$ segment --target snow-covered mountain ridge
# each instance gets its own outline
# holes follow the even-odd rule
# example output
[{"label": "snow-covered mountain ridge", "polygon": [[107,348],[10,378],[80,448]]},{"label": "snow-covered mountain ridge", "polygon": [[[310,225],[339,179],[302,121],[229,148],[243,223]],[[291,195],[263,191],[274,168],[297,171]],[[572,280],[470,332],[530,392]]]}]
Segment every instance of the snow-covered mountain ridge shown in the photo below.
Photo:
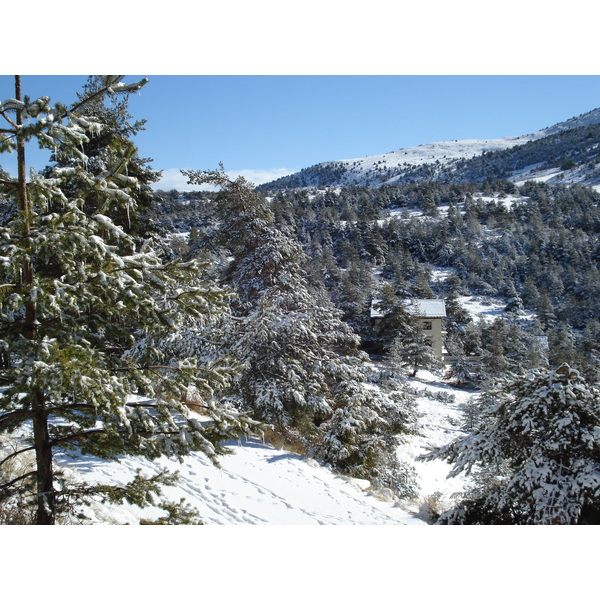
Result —
[{"label": "snow-covered mountain ridge", "polygon": [[[510,137],[494,139],[471,139],[433,142],[409,148],[405,148],[382,154],[358,158],[329,161],[308,167],[298,172],[263,185],[262,188],[269,189],[326,185],[378,185],[439,178],[451,178],[454,165],[464,166],[464,162],[487,153],[512,149],[575,129],[591,127],[600,124],[600,107],[589,112],[533,133]],[[507,178],[517,181],[536,178],[533,168],[527,169],[521,168],[520,174],[509,172]],[[539,167],[539,163],[531,166]],[[565,172],[561,179],[565,179]]]}]

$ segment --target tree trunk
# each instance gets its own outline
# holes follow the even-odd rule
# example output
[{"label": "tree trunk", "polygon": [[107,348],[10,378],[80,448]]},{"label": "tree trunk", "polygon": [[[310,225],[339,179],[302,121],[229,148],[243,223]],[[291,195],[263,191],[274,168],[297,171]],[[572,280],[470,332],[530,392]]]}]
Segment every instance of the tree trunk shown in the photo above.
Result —
[{"label": "tree trunk", "polygon": [[[48,426],[48,418],[43,390],[36,389],[31,391],[31,405],[33,416],[33,423],[34,443],[36,455],[37,497],[37,516],[36,521],[38,525],[54,524],[55,520],[54,497],[52,459],[52,450]],[[16,112],[17,136],[18,187],[18,207],[23,219],[23,234],[26,249],[30,247],[30,209],[27,191],[26,177],[25,142],[20,130],[23,124],[22,112],[19,108]],[[26,301],[26,310],[24,328],[24,335],[29,340],[34,341],[37,336],[37,304],[29,295]],[[30,254],[25,254],[22,265],[22,279],[25,292],[30,294],[34,281],[32,262]],[[20,76],[15,76],[15,98],[20,101],[22,97]]]},{"label": "tree trunk", "polygon": [[52,450],[48,426],[48,418],[43,391],[36,390],[33,395],[32,403],[33,415],[34,441],[36,456],[37,476],[37,508],[36,525],[55,525],[55,494],[53,483]]}]

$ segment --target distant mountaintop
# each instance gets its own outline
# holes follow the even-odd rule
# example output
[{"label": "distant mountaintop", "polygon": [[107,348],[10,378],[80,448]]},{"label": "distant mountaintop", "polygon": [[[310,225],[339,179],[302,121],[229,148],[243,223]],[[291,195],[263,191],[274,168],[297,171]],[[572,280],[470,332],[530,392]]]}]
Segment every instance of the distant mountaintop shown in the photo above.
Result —
[{"label": "distant mountaintop", "polygon": [[600,170],[595,168],[600,157],[600,107],[589,112],[533,133],[520,136],[486,140],[460,140],[435,142],[367,157],[324,162],[304,169],[296,173],[259,186],[262,189],[300,188],[304,187],[361,185],[371,186],[418,181],[482,181],[499,178],[520,181],[535,179],[549,182],[600,184]]}]

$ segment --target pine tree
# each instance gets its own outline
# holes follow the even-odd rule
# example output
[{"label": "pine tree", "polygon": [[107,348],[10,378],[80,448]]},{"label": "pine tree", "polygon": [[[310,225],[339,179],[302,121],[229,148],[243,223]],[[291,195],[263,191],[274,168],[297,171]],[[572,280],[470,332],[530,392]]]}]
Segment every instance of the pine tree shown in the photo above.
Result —
[{"label": "pine tree", "polygon": [[575,370],[565,364],[555,370],[536,370],[504,381],[488,392],[488,408],[479,414],[472,433],[425,457],[444,458],[454,464],[450,475],[474,472],[476,485],[461,504],[441,517],[444,523],[533,524],[587,524],[600,523],[600,390],[588,382]]},{"label": "pine tree", "polygon": [[[114,76],[90,76],[81,92],[77,94],[78,100],[71,109],[76,108],[81,117],[95,120],[102,123],[102,129],[86,139],[81,141],[80,150],[86,158],[85,163],[86,172],[98,176],[118,170],[136,184],[129,186],[128,194],[136,201],[136,219],[132,222],[127,213],[130,207],[114,205],[105,213],[120,224],[128,231],[132,225],[137,225],[143,213],[156,199],[149,184],[159,181],[161,173],[150,168],[151,159],[144,159],[140,157],[132,138],[145,128],[145,120],[131,122],[131,116],[128,111],[129,94],[107,94],[102,92],[114,80]],[[85,179],[81,180],[73,173],[70,179],[61,187],[64,195],[85,198],[83,209],[90,214],[97,212],[106,199],[101,192],[89,187]],[[51,158],[56,166],[66,168],[77,165],[81,158],[55,145]],[[52,167],[48,167],[44,172],[50,177]]]},{"label": "pine tree", "polygon": [[384,315],[375,327],[378,338],[378,347],[384,354],[388,365],[394,372],[403,367],[409,367],[413,378],[420,369],[437,369],[441,366],[441,362],[432,347],[430,338],[424,333],[423,327],[419,319],[409,311],[405,301],[397,297],[392,286],[387,284],[382,287],[381,299],[377,302],[377,309]]},{"label": "pine tree", "polygon": [[416,318],[409,312],[405,303],[401,298],[397,296],[395,288],[390,284],[384,284],[381,290],[380,298],[373,303],[382,316],[374,326],[376,337],[377,335],[377,350],[383,354],[388,353],[395,340],[400,336],[411,334],[415,332],[417,325]]},{"label": "pine tree", "polygon": [[575,341],[572,329],[566,324],[559,324],[549,332],[548,338],[549,346],[549,360],[551,365],[556,366],[564,362],[568,362],[572,365],[576,360],[576,356]]},{"label": "pine tree", "polygon": [[387,358],[388,362],[400,365],[409,369],[412,377],[416,377],[419,370],[439,370],[443,362],[439,359],[431,345],[431,339],[423,332],[421,324],[415,321],[413,326],[405,329],[397,335],[389,350]]},{"label": "pine tree", "polygon": [[[338,472],[370,479],[376,485],[393,487],[398,494],[411,494],[415,478],[394,458],[399,436],[404,425],[402,402],[380,394],[368,384],[364,362],[367,356],[358,351],[359,338],[341,318],[341,312],[332,305],[324,290],[309,288],[304,266],[306,258],[299,243],[275,227],[273,216],[268,207],[242,177],[232,181],[221,171],[195,172],[185,171],[191,184],[212,183],[222,187],[215,199],[222,228],[215,236],[229,247],[232,257],[224,279],[237,295],[232,301],[232,309],[237,325],[227,336],[233,355],[246,367],[231,387],[231,395],[243,410],[252,410],[253,416],[273,426],[277,434],[289,445],[330,465]],[[354,430],[350,433],[345,427],[350,421]]]},{"label": "pine tree", "polygon": [[216,237],[233,253],[224,280],[236,294],[230,302],[237,324],[228,337],[234,354],[246,368],[234,385],[243,407],[252,409],[258,418],[276,426],[283,435],[295,430],[309,436],[315,432],[314,420],[319,421],[332,412],[330,387],[337,381],[351,376],[358,363],[358,338],[340,318],[340,312],[333,307],[322,291],[308,289],[304,266],[305,258],[301,246],[275,227],[272,213],[243,177],[232,181],[221,171],[184,172],[194,183],[207,182],[222,185],[222,190],[215,200],[221,225]]},{"label": "pine tree", "polygon": [[454,354],[455,362],[453,363],[447,378],[454,380],[456,385],[463,386],[474,385],[478,379],[477,374],[462,351]]},{"label": "pine tree", "polygon": [[507,356],[507,338],[508,326],[505,320],[497,318],[489,325],[485,325],[482,334],[482,358],[483,376],[491,378],[499,377],[505,373],[510,371],[513,365]]},{"label": "pine tree", "polygon": [[[209,376],[193,356],[167,352],[151,340],[174,334],[189,319],[201,320],[225,307],[224,291],[200,283],[198,262],[164,262],[149,240],[139,245],[109,214],[135,216],[136,198],[128,192],[136,185],[135,179],[125,174],[132,152],[106,154],[112,168],[98,174],[88,171],[81,147],[102,131],[103,123],[80,112],[81,105],[69,110],[62,104],[51,105],[47,96],[33,101],[22,96],[19,76],[15,78],[15,98],[0,104],[0,113],[9,126],[1,131],[3,149],[17,148],[18,180],[2,180],[0,194],[19,208],[0,228],[0,336],[4,357],[1,374],[4,389],[0,398],[0,432],[17,437],[31,433],[31,444],[12,451],[1,463],[26,452],[35,452],[35,467],[28,472],[0,484],[1,498],[8,499],[26,486],[34,493],[37,524],[54,524],[68,490],[59,489],[52,456],[61,448],[106,457],[135,453],[151,458],[164,454],[180,456],[195,449],[215,459],[223,450],[218,443],[248,429],[249,421],[235,410],[218,404],[213,393],[236,374],[230,367]],[[62,157],[71,156],[70,166],[56,166],[44,176],[34,172],[26,179],[26,142],[32,138]],[[95,96],[137,92],[146,81],[130,85],[113,76]],[[88,201],[92,194],[99,201],[93,210]],[[203,421],[193,409],[204,412],[209,418]],[[192,403],[187,400],[191,391],[197,392]]]},{"label": "pine tree", "polygon": [[352,326],[353,330],[360,334],[369,331],[370,327],[369,313],[371,294],[371,271],[362,263],[352,263],[347,271],[341,273],[340,280],[334,292],[333,297],[334,303],[343,313],[343,320]]}]

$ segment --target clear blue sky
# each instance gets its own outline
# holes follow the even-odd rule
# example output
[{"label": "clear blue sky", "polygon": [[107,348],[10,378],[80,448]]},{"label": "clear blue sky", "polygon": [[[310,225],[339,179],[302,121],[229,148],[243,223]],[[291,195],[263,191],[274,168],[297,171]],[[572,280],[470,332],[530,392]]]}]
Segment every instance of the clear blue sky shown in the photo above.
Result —
[{"label": "clear blue sky", "polygon": [[[147,75],[151,81],[138,93],[130,98],[129,107],[135,119],[147,119],[146,130],[136,137],[141,156],[153,159],[153,167],[166,173],[160,188],[182,187],[176,176],[179,169],[212,169],[222,161],[227,171],[241,172],[257,183],[324,161],[379,154],[430,142],[472,138],[487,139],[530,133],[600,107],[600,75],[383,75],[289,75]],[[23,92],[32,97],[47,95],[54,101],[73,102],[86,80],[86,76],[25,75],[23,79]],[[13,78],[4,74],[0,78],[0,100],[13,96]],[[46,164],[46,158],[29,153],[29,164],[38,169]],[[0,165],[12,172],[12,162],[2,155]],[[131,82],[146,75],[126,77]]]}]

